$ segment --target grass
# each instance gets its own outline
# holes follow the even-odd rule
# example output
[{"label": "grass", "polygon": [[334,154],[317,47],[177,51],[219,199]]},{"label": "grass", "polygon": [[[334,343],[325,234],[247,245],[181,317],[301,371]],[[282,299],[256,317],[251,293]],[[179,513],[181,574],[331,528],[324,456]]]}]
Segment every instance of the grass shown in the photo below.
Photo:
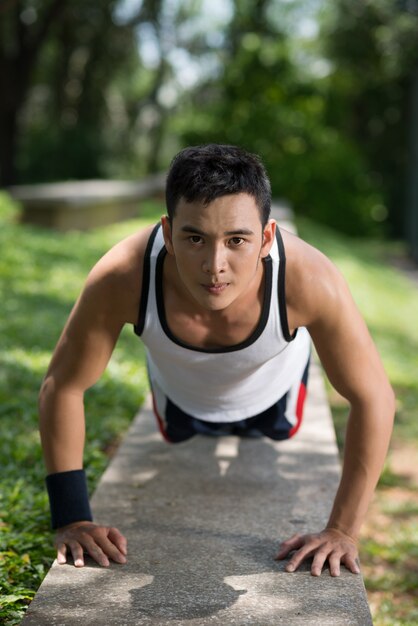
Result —
[{"label": "grass", "polygon": [[[9,626],[19,624],[28,605],[54,557],[47,499],[44,487],[44,470],[39,442],[37,418],[37,393],[55,343],[90,267],[114,242],[159,217],[162,207],[152,202],[144,207],[143,218],[86,233],[59,234],[13,223],[14,210],[9,201],[0,195],[0,291],[3,314],[0,320],[0,413],[2,428],[0,449],[0,623]],[[361,552],[365,580],[376,626],[407,626],[418,622],[418,525],[418,474],[415,468],[418,448],[418,327],[418,289],[412,288],[409,281],[386,264],[388,254],[400,253],[398,247],[379,242],[351,240],[305,220],[297,220],[301,236],[324,251],[344,273],[381,353],[398,398],[398,410],[392,449],[363,533]],[[86,464],[90,488],[94,487],[108,460],[107,451],[126,429],[143,398],[147,386],[141,344],[132,337],[132,328],[125,328],[105,375],[87,395],[87,429]],[[328,389],[339,440],[343,444],[346,407],[341,398]]]},{"label": "grass", "polygon": [[[116,242],[144,225],[157,220],[161,214],[161,204],[147,203],[142,209],[143,218],[84,233],[63,234],[15,224],[13,207],[4,195],[0,195],[0,294],[3,313],[0,320],[0,414],[2,429],[0,450],[0,623],[9,626],[20,623],[26,608],[51,564],[54,557],[47,499],[44,486],[45,469],[42,460],[38,432],[37,400],[38,390],[60,332],[89,270],[103,253]],[[147,386],[142,345],[134,338],[132,328],[126,327],[123,332],[106,372],[97,385],[86,394],[87,427],[86,464],[90,489],[94,488],[108,461],[106,450],[126,429],[143,399]]]},{"label": "grass", "polygon": [[[397,411],[392,442],[387,461],[363,530],[360,549],[364,578],[375,626],[411,626],[418,622],[418,424],[418,287],[388,263],[388,258],[402,255],[404,250],[401,244],[376,241],[349,239],[307,220],[299,219],[297,224],[300,236],[327,254],[344,274],[378,348],[397,397]],[[343,447],[347,407],[345,402],[328,384],[328,392],[340,451]]]}]

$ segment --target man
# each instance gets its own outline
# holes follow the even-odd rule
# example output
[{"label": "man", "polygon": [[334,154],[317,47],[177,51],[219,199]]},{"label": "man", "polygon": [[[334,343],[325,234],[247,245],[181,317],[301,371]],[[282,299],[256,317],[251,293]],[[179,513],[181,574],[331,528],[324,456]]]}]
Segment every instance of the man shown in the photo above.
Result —
[{"label": "man", "polygon": [[161,224],[135,233],[112,248],[94,267],[60,337],[40,393],[40,428],[47,470],[47,482],[59,563],[66,562],[66,553],[71,552],[76,566],[83,566],[83,551],[105,567],[110,559],[123,564],[126,560],[126,540],[118,530],[92,523],[83,469],[84,425],[83,394],[103,373],[124,323],[132,324],[147,348],[147,361],[156,417],[163,436],[170,442],[184,441],[195,434],[257,436],[263,435],[280,440],[294,435],[300,425],[312,339],[331,384],[350,402],[342,477],[326,528],[309,535],[295,535],[281,545],[277,558],[284,558],[294,551],[285,569],[293,572],[306,558],[313,557],[311,573],[319,576],[327,560],[332,576],[339,576],[341,564],[358,574],[357,536],[384,462],[393,423],[394,397],[373,342],[341,275],[325,256],[292,234],[278,228],[270,218],[270,184],[259,158],[233,146],[210,145],[182,150],[173,160],[166,183],[167,216],[162,217]]}]

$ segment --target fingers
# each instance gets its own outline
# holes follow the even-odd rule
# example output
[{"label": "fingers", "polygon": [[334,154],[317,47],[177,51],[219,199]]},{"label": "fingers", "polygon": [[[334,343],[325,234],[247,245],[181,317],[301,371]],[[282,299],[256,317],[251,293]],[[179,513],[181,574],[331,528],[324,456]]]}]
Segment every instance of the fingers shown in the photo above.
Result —
[{"label": "fingers", "polygon": [[58,563],[62,564],[67,562],[67,553],[71,554],[76,567],[84,567],[84,554],[86,553],[100,565],[104,567],[108,567],[111,559],[116,562],[122,564],[126,563],[127,545],[126,538],[115,528],[110,528],[97,525],[93,523],[83,523],[81,524],[68,526],[58,530],[56,539],[57,555]]},{"label": "fingers", "polygon": [[307,541],[306,545],[299,549],[291,558],[285,568],[286,572],[293,572],[301,565],[303,561],[312,556],[317,546],[313,546],[311,541]]},{"label": "fingers", "polygon": [[116,546],[123,555],[127,556],[127,540],[117,528],[111,527],[108,532],[108,537],[111,542]]},{"label": "fingers", "polygon": [[85,552],[94,560],[103,567],[108,567],[110,563],[109,564],[109,559],[105,549],[103,549],[100,538],[95,538],[87,536],[83,542]]},{"label": "fingers", "polygon": [[357,548],[355,543],[350,537],[339,531],[337,532],[327,528],[324,532],[308,535],[295,535],[288,540],[282,543],[276,559],[285,558],[291,551],[296,550],[285,567],[285,572],[294,572],[307,559],[313,557],[311,568],[311,574],[314,576],[320,576],[327,561],[328,563],[331,576],[336,577],[340,576],[342,563],[351,573],[359,573],[360,571],[357,559]]},{"label": "fingers", "polygon": [[[122,564],[126,563],[126,556],[125,558],[126,550],[126,544],[125,547],[125,553],[122,552],[113,541],[110,540],[111,533],[109,532],[108,536],[100,537],[96,539],[97,544],[99,545],[104,555],[106,555],[116,562]],[[114,536],[113,532],[111,536]]]},{"label": "fingers", "polygon": [[355,574],[359,574],[360,572],[360,568],[358,562],[358,560],[351,555],[347,554],[349,555],[344,555],[344,556],[341,560],[341,561],[345,566],[348,569],[353,573]]},{"label": "fingers", "polygon": [[351,555],[342,553],[341,550],[335,550],[330,553],[326,550],[320,550],[315,555],[311,568],[311,574],[314,576],[320,576],[326,561],[328,561],[330,573],[331,577],[338,577],[341,573],[341,564],[345,565],[348,570],[355,574],[360,574],[360,569],[356,559]]},{"label": "fingers", "polygon": [[311,571],[311,576],[321,576],[322,571],[326,561],[328,561],[330,573],[331,577],[336,577],[340,576],[340,570],[341,554],[337,552],[332,552],[330,555],[327,549],[323,549],[316,552],[312,562]]},{"label": "fingers", "polygon": [[65,564],[66,562],[67,546],[63,543],[61,543],[57,545],[57,562],[60,564]]},{"label": "fingers", "polygon": [[297,550],[303,546],[304,541],[304,537],[299,534],[295,534],[287,540],[281,543],[279,551],[274,559],[278,560],[283,559],[293,550]]},{"label": "fingers", "polygon": [[[331,576],[336,577],[340,576],[340,565],[342,561],[342,558],[340,554],[336,553],[332,553],[328,558],[330,573]],[[312,570],[311,571],[312,575],[316,575],[318,574],[314,574]]]},{"label": "fingers", "polygon": [[73,558],[74,564],[77,567],[83,567],[84,565],[84,558],[83,553],[84,555],[83,547],[78,542],[74,541],[69,541],[68,543],[68,547],[69,547]]},{"label": "fingers", "polygon": [[[79,543],[75,542],[68,542],[68,546],[70,549],[73,559],[75,567],[83,567],[84,563],[83,553],[83,549]],[[67,561],[67,544],[63,543],[57,543],[57,561],[60,565],[64,565]]]}]

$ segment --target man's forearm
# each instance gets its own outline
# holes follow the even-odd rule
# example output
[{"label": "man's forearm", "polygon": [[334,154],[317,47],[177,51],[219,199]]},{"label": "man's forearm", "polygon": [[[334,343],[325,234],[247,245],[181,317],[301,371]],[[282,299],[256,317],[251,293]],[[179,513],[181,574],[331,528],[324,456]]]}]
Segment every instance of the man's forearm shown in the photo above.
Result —
[{"label": "man's forearm", "polygon": [[339,529],[353,538],[357,538],[371,499],[383,467],[388,448],[392,430],[394,413],[390,403],[384,407],[382,402],[381,406],[352,407],[347,425],[342,476],[327,527]]},{"label": "man's forearm", "polygon": [[85,427],[83,393],[69,390],[57,389],[53,378],[47,377],[43,383],[39,398],[40,432],[46,468],[48,474],[78,469],[82,468],[85,433]]}]

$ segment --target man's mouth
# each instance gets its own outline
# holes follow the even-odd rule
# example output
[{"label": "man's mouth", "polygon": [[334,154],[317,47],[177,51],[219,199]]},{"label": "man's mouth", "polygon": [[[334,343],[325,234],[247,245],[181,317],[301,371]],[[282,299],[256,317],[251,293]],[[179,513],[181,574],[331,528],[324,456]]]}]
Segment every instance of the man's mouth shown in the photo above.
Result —
[{"label": "man's mouth", "polygon": [[214,284],[210,284],[208,285],[204,284],[203,286],[210,294],[214,294],[214,295],[222,293],[227,287],[230,283],[216,283]]}]

